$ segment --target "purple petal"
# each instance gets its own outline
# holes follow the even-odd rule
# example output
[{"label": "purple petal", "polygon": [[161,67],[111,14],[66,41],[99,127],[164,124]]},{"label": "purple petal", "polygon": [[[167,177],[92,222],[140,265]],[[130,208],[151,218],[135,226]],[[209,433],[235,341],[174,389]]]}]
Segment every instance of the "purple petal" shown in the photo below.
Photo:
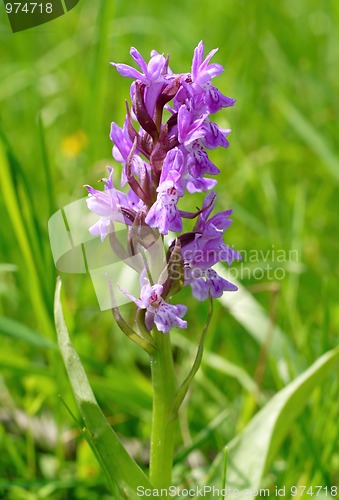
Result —
[{"label": "purple petal", "polygon": [[208,66],[209,63],[211,59],[214,55],[220,49],[216,48],[210,51],[201,65],[201,70],[205,70]]},{"label": "purple petal", "polygon": [[194,120],[194,115],[192,110],[188,110],[186,106],[182,105],[178,112],[178,138],[179,142],[183,144],[187,144],[200,138],[204,136],[206,132],[203,126],[204,121],[208,114],[204,114],[198,118],[199,119]]},{"label": "purple petal", "polygon": [[170,231],[177,232],[181,232],[182,230],[182,220],[179,212],[177,208],[175,207],[169,211],[167,216],[169,220],[169,224],[168,228]]},{"label": "purple petal", "polygon": [[198,78],[196,82],[200,85],[202,85],[208,82],[213,78],[219,75],[223,70],[224,69],[222,65],[218,64],[211,64],[208,69],[202,70],[200,70]]},{"label": "purple petal", "polygon": [[195,47],[192,63],[191,72],[193,77],[193,81],[197,77],[199,68],[202,63],[204,50],[204,45],[202,41],[201,40],[196,48]]},{"label": "purple petal", "polygon": [[205,226],[207,220],[209,216],[213,210],[216,202],[216,191],[212,191],[206,195],[202,206],[202,212],[199,216],[198,223],[198,230],[203,230]]},{"label": "purple petal", "polygon": [[133,47],[131,47],[130,52],[130,54],[136,62],[142,71],[145,76],[147,73],[147,65],[145,61],[137,49]]},{"label": "purple petal", "polygon": [[147,75],[150,81],[155,82],[160,76],[164,66],[165,62],[165,57],[164,59],[163,55],[158,54],[160,55],[153,56],[150,60],[148,64],[147,71]]},{"label": "purple petal", "polygon": [[151,117],[152,115],[153,117],[155,108],[156,102],[163,88],[163,83],[161,82],[153,82],[151,81],[145,91],[145,102],[147,111]]},{"label": "purple petal", "polygon": [[221,297],[224,291],[234,291],[238,290],[237,286],[233,284],[221,277],[213,270],[209,269],[207,272],[207,287],[208,285],[210,295],[214,298],[218,298]]},{"label": "purple petal", "polygon": [[[104,217],[108,217],[112,214],[112,210],[114,210],[109,201],[109,200],[100,199],[99,197],[95,196],[91,196],[88,198],[86,198],[86,202],[89,209],[90,210],[96,214]],[[104,195],[104,193],[101,194]]]},{"label": "purple petal", "polygon": [[221,249],[219,253],[220,259],[218,260],[222,261],[226,261],[230,266],[234,260],[242,260],[242,258],[241,254],[232,249],[225,244],[222,244]]},{"label": "purple petal", "polygon": [[192,120],[191,118],[191,114],[185,105],[182,105],[179,110],[178,115],[178,139],[180,143],[183,143],[188,133],[190,125]]},{"label": "purple petal", "polygon": [[168,234],[170,223],[169,223],[167,211],[160,200],[157,200],[152,206],[145,219],[146,224],[154,228],[158,228],[159,232],[164,235]]},{"label": "purple petal", "polygon": [[204,145],[209,149],[214,149],[220,146],[225,147],[225,148],[229,147],[229,143],[226,138],[232,130],[227,129],[223,129],[219,128],[217,124],[213,122],[204,123],[204,127],[206,132],[204,138]]},{"label": "purple petal", "polygon": [[183,171],[184,167],[184,155],[179,149],[175,148],[168,152],[164,161],[163,165],[160,179],[160,183],[164,182],[168,177],[170,171],[177,171],[181,175]]},{"label": "purple petal", "polygon": [[163,302],[155,312],[154,315],[154,321],[156,326],[158,330],[164,333],[168,333],[173,327],[183,328],[187,328],[187,321],[182,320],[179,314],[182,315],[186,313],[183,308],[186,306],[182,306],[179,309],[178,306],[173,305]]},{"label": "purple petal", "polygon": [[[146,214],[145,223],[147,224],[151,227],[158,227],[159,231],[163,234],[167,234],[168,232],[168,225],[166,216],[164,216],[164,211],[162,205],[161,200],[157,200],[151,207],[147,215]],[[159,226],[161,226],[161,231]]]},{"label": "purple petal", "polygon": [[113,152],[113,156],[115,160],[121,163],[125,163],[127,159],[132,147],[132,142],[129,137],[126,128],[127,128],[125,124],[124,129],[120,128],[116,123],[112,122],[111,127],[110,134],[110,138],[114,143]]},{"label": "purple petal", "polygon": [[215,113],[223,108],[229,107],[234,105],[236,101],[233,99],[222,94],[217,88],[212,85],[210,85],[207,90],[204,97],[204,101],[206,106],[207,106],[208,110],[211,114]]},{"label": "purple petal", "polygon": [[214,226],[220,230],[224,231],[229,228],[233,221],[232,220],[228,218],[233,212],[234,211],[230,209],[230,210],[223,211],[216,214],[212,217],[209,219],[208,224]]},{"label": "purple petal", "polygon": [[193,296],[198,300],[202,302],[208,298],[208,286],[204,279],[202,278],[194,278],[190,281],[189,285],[190,284]]},{"label": "purple petal", "polygon": [[145,309],[147,306],[144,305],[142,301],[142,300],[136,298],[131,294],[118,285],[118,286],[122,293],[126,296],[140,308]]},{"label": "purple petal", "polygon": [[134,68],[130,66],[125,64],[121,64],[111,63],[112,67],[114,65],[121,76],[136,79],[143,81],[145,81],[145,79],[144,75]]},{"label": "purple petal", "polygon": [[217,181],[213,179],[204,178],[198,179],[191,178],[187,180],[186,188],[188,192],[192,194],[196,192],[204,192],[214,188],[217,183]]},{"label": "purple petal", "polygon": [[96,223],[89,228],[89,231],[92,236],[100,236],[101,241],[104,241],[105,238],[110,231],[108,231],[111,221],[107,219],[104,219],[100,218]]},{"label": "purple petal", "polygon": [[217,175],[220,171],[210,160],[207,153],[201,145],[197,141],[190,146],[191,154],[189,158],[188,169],[190,174],[195,178],[199,178],[206,174]]},{"label": "purple petal", "polygon": [[153,285],[151,286],[148,279],[146,279],[147,283],[142,287],[140,296],[141,298],[142,303],[144,304],[144,308],[145,308],[149,307],[152,303],[153,302],[161,300],[161,294],[163,290],[163,286],[158,284]]},{"label": "purple petal", "polygon": [[177,311],[177,315],[181,318],[187,313],[188,307],[184,305],[178,304],[176,304],[175,307]]}]

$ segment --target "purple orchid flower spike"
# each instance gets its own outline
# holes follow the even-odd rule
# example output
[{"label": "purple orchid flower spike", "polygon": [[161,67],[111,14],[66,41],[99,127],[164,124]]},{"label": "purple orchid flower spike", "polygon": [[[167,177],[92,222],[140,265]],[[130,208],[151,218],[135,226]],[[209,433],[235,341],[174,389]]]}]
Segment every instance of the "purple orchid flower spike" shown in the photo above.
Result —
[{"label": "purple orchid flower spike", "polygon": [[[108,252],[114,252],[118,259],[137,273],[141,290],[134,294],[120,273],[116,284],[125,297],[116,298],[109,276],[117,276],[116,269],[117,259],[107,268],[105,284],[114,319],[122,332],[132,341],[150,355],[153,396],[152,433],[150,451],[150,484],[156,488],[172,484],[171,475],[176,420],[179,408],[201,363],[204,340],[213,311],[213,299],[222,297],[223,292],[236,292],[237,286],[218,274],[213,267],[221,261],[230,265],[242,256],[224,241],[225,234],[232,222],[230,209],[214,213],[216,194],[213,190],[217,184],[216,176],[223,174],[209,157],[210,151],[219,147],[228,148],[229,129],[224,129],[212,120],[212,114],[234,105],[235,100],[223,95],[214,85],[214,79],[222,73],[223,65],[211,62],[218,48],[204,55],[204,46],[201,41],[194,51],[191,69],[184,73],[174,73],[169,67],[169,58],[153,50],[147,63],[135,47],[131,48],[130,53],[138,69],[125,64],[112,63],[121,75],[132,79],[130,90],[131,105],[126,103],[126,115],[123,128],[112,122],[110,137],[113,142],[113,157],[121,167],[121,191],[115,189],[112,179],[112,168],[108,179],[104,179],[104,190],[100,191],[88,186],[87,207],[98,216],[97,222],[89,228],[91,234],[103,240],[109,235]],[[187,376],[178,384],[174,366],[171,336],[167,334],[174,328],[187,329],[187,305],[173,303],[173,297],[186,286],[191,288],[192,295],[199,301],[209,300],[209,313],[201,334],[195,359]],[[127,302],[126,298],[136,305],[133,317],[128,322],[122,317],[118,301]],[[116,220],[127,223],[125,242],[114,233]],[[206,192],[202,205],[197,201],[201,192]],[[170,242],[169,232],[176,233]],[[196,199],[190,196],[196,192]]]},{"label": "purple orchid flower spike", "polygon": [[[88,186],[89,195],[87,202],[89,209],[100,217],[90,229],[91,234],[99,236],[103,240],[113,229],[114,221],[124,221],[129,227],[128,235],[130,252],[146,251],[157,241],[164,241],[163,236],[171,231],[177,233],[175,247],[170,246],[167,253],[167,268],[161,267],[160,274],[164,278],[154,285],[143,280],[139,299],[123,291],[145,314],[146,327],[150,331],[153,326],[166,334],[173,327],[186,328],[186,322],[182,318],[188,308],[181,305],[172,305],[163,299],[178,291],[185,285],[189,285],[194,296],[199,300],[220,297],[224,291],[236,291],[236,286],[219,276],[212,267],[218,262],[225,262],[229,265],[242,256],[224,242],[225,232],[232,223],[230,216],[233,210],[227,210],[211,215],[215,205],[216,195],[213,190],[218,180],[207,177],[220,175],[220,169],[209,159],[209,151],[218,147],[229,148],[228,136],[231,130],[221,128],[211,118],[211,114],[234,105],[235,100],[223,95],[211,82],[224,71],[221,64],[213,63],[212,58],[219,49],[214,49],[204,56],[204,46],[201,41],[194,51],[190,72],[174,73],[169,67],[169,58],[153,50],[148,63],[133,46],[130,53],[138,68],[118,63],[112,63],[121,75],[133,79],[130,90],[132,106],[128,106],[123,128],[112,122],[110,137],[113,142],[113,157],[121,166],[121,185],[124,191],[118,191],[113,186],[111,169],[109,179],[104,179],[104,192]],[[179,198],[207,191],[201,210],[195,209],[191,212],[178,209]],[[183,218],[193,220],[191,229],[183,233]],[[172,264],[177,266],[176,274],[169,268]],[[175,264],[176,255],[180,260]]]}]

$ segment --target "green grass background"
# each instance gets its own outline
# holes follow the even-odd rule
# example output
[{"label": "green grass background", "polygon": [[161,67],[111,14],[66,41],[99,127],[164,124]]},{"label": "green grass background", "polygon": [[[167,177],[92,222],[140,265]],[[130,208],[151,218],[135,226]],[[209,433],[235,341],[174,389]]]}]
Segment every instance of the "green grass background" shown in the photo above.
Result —
[{"label": "green grass background", "polygon": [[[220,47],[214,59],[226,68],[215,84],[226,94],[237,99],[236,107],[218,113],[218,124],[232,128],[229,150],[212,152],[213,159],[220,168],[217,209],[234,208],[234,224],[227,234],[228,243],[241,250],[269,253],[269,262],[244,262],[249,270],[241,281],[280,329],[292,352],[280,352],[288,367],[287,379],[295,377],[338,342],[339,313],[338,296],[338,224],[339,202],[338,116],[339,4],[334,0],[282,0],[277,2],[236,0],[163,2],[83,1],[68,14],[52,22],[24,32],[12,34],[2,6],[0,14],[0,124],[4,155],[9,168],[0,172],[1,197],[0,276],[0,450],[0,493],[7,499],[83,499],[110,498],[97,463],[63,402],[78,416],[58,351],[46,343],[55,340],[52,309],[56,273],[50,251],[47,227],[49,217],[61,207],[84,196],[83,184],[92,184],[102,177],[106,165],[113,165],[109,132],[111,120],[122,125],[130,82],[109,65],[110,61],[130,63],[129,48],[134,45],[147,58],[151,49],[170,54],[170,65],[175,72],[189,71],[194,46],[203,38],[207,50]],[[224,303],[217,302],[206,348],[235,364],[261,383],[259,397],[248,392],[240,382],[207,363],[203,366],[180,418],[180,428],[186,448],[192,441],[196,451],[184,462],[179,433],[176,475],[190,484],[190,466],[205,471],[214,456],[269,398],[284,386],[276,356],[266,356],[254,338],[228,311]],[[140,464],[147,464],[147,440],[150,432],[151,388],[147,358],[125,339],[112,320],[110,312],[100,312],[89,276],[65,275],[63,303],[68,327],[102,408]],[[297,418],[265,476],[264,486],[339,484],[338,421],[338,379],[334,372],[315,390],[304,412]],[[179,300],[189,302],[189,329],[181,335],[196,343],[207,314],[207,304],[196,303],[184,289]],[[258,280],[255,268],[283,267],[286,273],[284,280],[270,280],[266,273]],[[272,250],[297,251],[298,261],[277,263]],[[189,366],[190,353],[176,347],[175,356],[180,374]],[[216,428],[207,425],[228,409]]]}]

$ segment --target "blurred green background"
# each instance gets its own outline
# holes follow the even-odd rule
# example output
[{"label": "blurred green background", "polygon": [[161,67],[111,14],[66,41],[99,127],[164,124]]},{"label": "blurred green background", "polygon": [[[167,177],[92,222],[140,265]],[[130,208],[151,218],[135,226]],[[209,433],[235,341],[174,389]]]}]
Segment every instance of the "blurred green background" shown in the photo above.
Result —
[{"label": "blurred green background", "polygon": [[[275,330],[257,332],[254,313],[250,329],[246,324],[246,310],[236,317],[227,306],[228,296],[217,302],[206,345],[207,357],[180,418],[176,475],[190,480],[190,467],[197,466],[206,471],[213,457],[270,397],[338,342],[339,313],[338,294],[338,229],[339,195],[338,122],[339,4],[334,0],[282,0],[278,2],[235,0],[163,2],[82,1],[69,14],[39,27],[12,35],[3,7],[0,13],[0,127],[2,140],[0,182],[1,233],[0,242],[0,478],[0,496],[11,499],[83,499],[110,498],[97,463],[66,406],[79,418],[55,342],[53,300],[56,273],[50,251],[47,227],[49,216],[65,205],[85,196],[84,184],[93,184],[104,175],[106,165],[114,165],[109,134],[111,120],[122,125],[131,82],[120,77],[109,61],[131,63],[129,48],[134,45],[147,58],[152,48],[170,55],[170,65],[175,72],[189,72],[194,47],[202,38],[207,51],[220,47],[214,61],[223,64],[225,71],[214,83],[227,95],[237,99],[236,107],[218,113],[218,124],[232,128],[230,149],[212,152],[212,158],[220,169],[217,208],[234,208],[234,224],[227,234],[229,244],[242,251],[259,251],[259,262],[235,263],[243,288],[254,297],[256,307],[280,329],[285,349],[266,352],[274,342]],[[90,279],[82,275],[64,275],[63,305],[69,329],[103,410],[141,465],[147,466],[147,442],[150,429],[151,389],[147,357],[125,339],[113,323],[110,311],[100,313]],[[339,484],[338,421],[338,379],[333,372],[314,392],[304,412],[297,418],[265,476],[265,485]],[[188,330],[174,337],[176,362],[180,373],[185,372],[207,314],[207,304],[196,303],[185,288],[179,298],[189,303]],[[294,251],[292,261],[278,262],[272,251]],[[242,375],[235,378],[222,363],[222,358],[239,367]],[[258,383],[259,395],[246,388],[246,374]],[[283,268],[284,279],[271,279],[274,268]],[[208,352],[218,352],[221,365],[208,360]],[[222,414],[221,423],[214,427],[207,424]],[[286,365],[285,376],[278,367],[282,358]]]}]

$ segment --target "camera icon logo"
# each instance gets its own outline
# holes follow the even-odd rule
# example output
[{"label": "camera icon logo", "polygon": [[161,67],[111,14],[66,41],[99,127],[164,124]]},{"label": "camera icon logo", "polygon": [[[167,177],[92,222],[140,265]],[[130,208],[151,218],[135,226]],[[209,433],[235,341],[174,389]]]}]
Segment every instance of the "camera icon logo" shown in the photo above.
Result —
[{"label": "camera icon logo", "polygon": [[142,227],[138,233],[139,250],[131,254],[129,242],[131,237],[131,226],[126,224],[126,219],[123,213],[118,211],[114,222],[111,226],[105,239],[101,241],[100,237],[91,235],[89,229],[97,219],[97,215],[89,211],[85,197],[71,203],[52,215],[48,224],[50,243],[54,261],[57,269],[63,273],[80,274],[89,274],[99,303],[100,310],[107,310],[130,302],[129,298],[122,292],[120,287],[127,289],[132,295],[139,296],[140,292],[140,283],[147,268],[147,276],[150,276],[156,284],[161,276],[164,281],[168,276],[166,268],[167,264],[165,246],[160,234],[156,238],[147,226]]}]

